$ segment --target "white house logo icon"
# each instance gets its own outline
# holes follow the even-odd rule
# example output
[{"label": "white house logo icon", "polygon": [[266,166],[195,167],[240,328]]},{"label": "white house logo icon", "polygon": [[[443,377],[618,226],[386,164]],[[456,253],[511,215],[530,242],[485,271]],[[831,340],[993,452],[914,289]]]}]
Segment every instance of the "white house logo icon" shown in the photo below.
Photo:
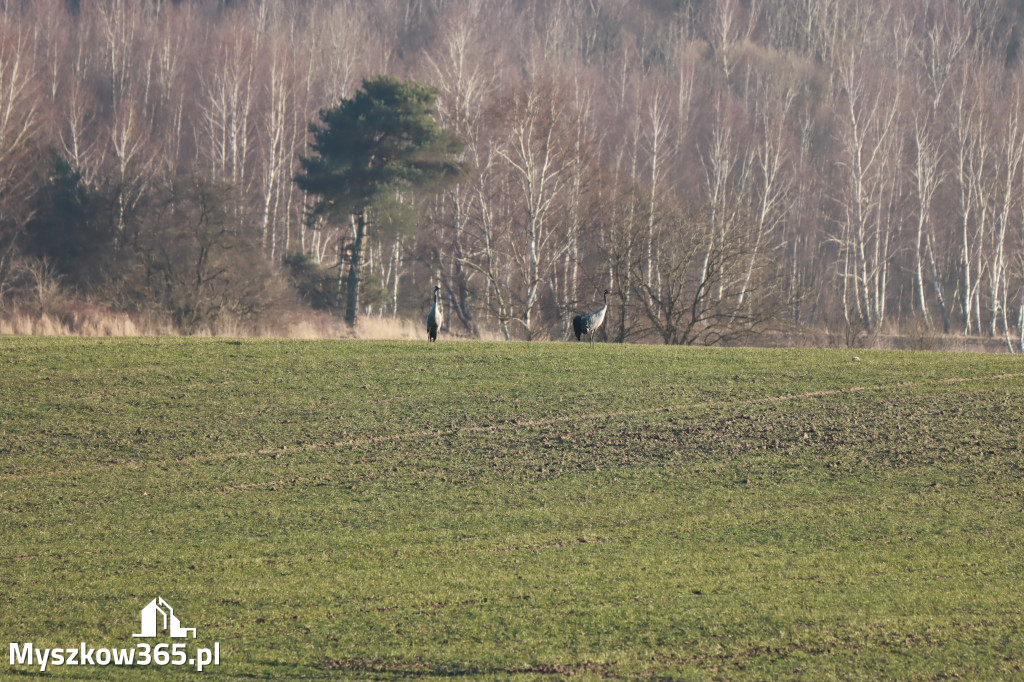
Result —
[{"label": "white house logo icon", "polygon": [[[167,602],[158,596],[142,609],[141,614],[142,633],[133,634],[133,637],[156,637],[159,630],[168,632],[170,637],[187,637],[190,632],[194,639],[196,635],[196,628],[182,628],[179,619],[173,614],[173,610]],[[158,627],[158,614],[162,615],[162,626]]]}]

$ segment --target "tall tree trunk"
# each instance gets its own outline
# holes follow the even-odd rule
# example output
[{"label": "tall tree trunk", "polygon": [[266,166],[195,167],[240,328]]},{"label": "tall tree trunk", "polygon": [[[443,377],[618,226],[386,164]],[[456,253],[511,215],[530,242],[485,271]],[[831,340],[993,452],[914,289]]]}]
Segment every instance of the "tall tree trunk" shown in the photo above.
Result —
[{"label": "tall tree trunk", "polygon": [[350,262],[350,266],[347,281],[346,314],[345,319],[350,328],[356,326],[359,306],[359,291],[361,276],[364,245],[367,219],[365,209],[356,214],[356,232]]},{"label": "tall tree trunk", "polygon": [[932,237],[929,233],[926,237],[926,242],[929,259],[931,267],[933,286],[943,322],[943,330],[945,334],[949,334],[951,330],[951,322],[950,313],[945,303],[942,290],[940,274],[932,246]]},{"label": "tall tree trunk", "polygon": [[391,281],[392,287],[392,318],[397,318],[399,287],[402,265],[401,237],[397,237],[393,245],[391,269],[392,267],[392,277]]}]

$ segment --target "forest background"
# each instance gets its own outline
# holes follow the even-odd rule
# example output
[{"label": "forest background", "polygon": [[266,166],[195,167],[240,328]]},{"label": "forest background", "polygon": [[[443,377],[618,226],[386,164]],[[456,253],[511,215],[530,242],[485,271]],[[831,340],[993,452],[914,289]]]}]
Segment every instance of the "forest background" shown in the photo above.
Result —
[{"label": "forest background", "polygon": [[418,221],[380,220],[369,233],[358,330],[383,320],[423,319],[435,283],[441,285],[450,336],[537,340],[567,338],[573,314],[598,308],[602,289],[611,290],[604,336],[610,341],[713,344],[883,345],[1024,351],[1024,67],[1020,41],[1024,4],[1019,0],[347,0],[107,0],[0,0],[0,332],[41,331],[320,335],[347,333],[337,316],[344,268],[354,235],[353,221],[326,221],[294,181],[320,111],[354,95],[365,79],[385,74],[434,86],[438,123],[462,139],[468,172],[459,184],[433,196],[395,196],[396,203],[415,204]]}]

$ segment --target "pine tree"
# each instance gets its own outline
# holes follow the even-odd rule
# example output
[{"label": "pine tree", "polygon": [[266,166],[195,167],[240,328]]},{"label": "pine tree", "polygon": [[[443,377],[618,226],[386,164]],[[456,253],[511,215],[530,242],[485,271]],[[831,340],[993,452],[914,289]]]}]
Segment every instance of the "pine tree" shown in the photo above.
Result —
[{"label": "pine tree", "polygon": [[363,81],[362,88],[353,97],[320,112],[320,123],[310,124],[315,156],[299,158],[304,171],[294,179],[301,189],[319,197],[313,213],[335,220],[354,220],[356,231],[351,249],[346,287],[346,322],[355,326],[358,310],[365,238],[381,213],[394,206],[395,197],[407,199],[419,193],[437,192],[458,181],[467,169],[456,159],[464,146],[460,139],[440,127],[434,117],[433,106],[439,93],[436,89],[413,81],[402,81],[385,75]]}]

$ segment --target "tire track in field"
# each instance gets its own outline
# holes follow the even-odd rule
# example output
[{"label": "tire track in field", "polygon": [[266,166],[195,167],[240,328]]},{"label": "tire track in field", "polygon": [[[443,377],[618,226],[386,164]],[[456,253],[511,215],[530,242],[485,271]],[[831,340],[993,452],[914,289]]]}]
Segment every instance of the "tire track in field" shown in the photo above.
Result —
[{"label": "tire track in field", "polygon": [[819,398],[878,391],[1024,378],[1024,372],[971,377],[953,377],[943,379],[820,390],[800,393],[733,400],[717,400],[604,412],[561,415],[530,420],[510,419],[499,424],[426,429],[321,442],[270,447],[254,450],[194,455],[175,460],[129,461],[82,469],[36,472],[0,476],[0,482],[74,475],[84,475],[114,470],[136,470],[155,466],[184,465],[221,461],[258,456],[270,456],[279,457],[296,452],[305,452],[336,448],[351,448],[405,440],[458,434],[497,433],[525,428],[594,420],[641,416],[661,413],[666,414],[704,408],[720,408],[790,402],[812,398]]}]

